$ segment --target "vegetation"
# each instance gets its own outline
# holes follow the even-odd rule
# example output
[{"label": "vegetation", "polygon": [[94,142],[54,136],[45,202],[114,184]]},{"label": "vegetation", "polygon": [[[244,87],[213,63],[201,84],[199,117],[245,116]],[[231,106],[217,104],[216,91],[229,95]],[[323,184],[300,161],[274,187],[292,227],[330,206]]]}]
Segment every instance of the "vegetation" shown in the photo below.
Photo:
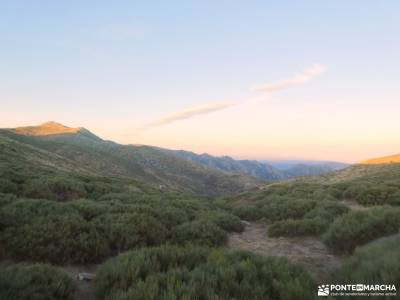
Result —
[{"label": "vegetation", "polygon": [[[251,176],[238,174],[232,174],[198,164],[164,151],[160,148],[145,146],[123,145],[101,139],[85,129],[80,129],[75,132],[65,134],[38,136],[31,136],[32,127],[27,130],[21,127],[18,134],[10,130],[0,130],[0,143],[2,147],[0,154],[0,166],[7,164],[6,173],[11,169],[15,176],[5,176],[0,182],[0,192],[13,193],[21,193],[28,198],[41,198],[50,199],[50,195],[62,201],[80,198],[95,198],[96,191],[89,190],[98,186],[88,187],[84,181],[76,182],[68,176],[61,176],[57,171],[50,177],[37,176],[34,172],[32,177],[25,176],[33,171],[28,167],[20,164],[17,160],[28,161],[31,156],[34,163],[39,165],[41,169],[51,169],[50,166],[68,171],[79,170],[79,172],[104,177],[121,177],[157,188],[161,187],[171,191],[182,191],[186,193],[207,196],[216,196],[244,191],[249,187],[253,187],[260,181]],[[45,188],[37,190],[37,183]],[[21,178],[24,182],[14,182]],[[32,164],[31,160],[28,165]]]},{"label": "vegetation", "polygon": [[[335,280],[339,283],[344,283],[343,282],[356,284],[360,283],[369,284],[395,284],[400,282],[400,235],[380,239],[357,249],[354,254],[344,264],[339,271],[335,273]],[[352,296],[351,299],[359,299],[356,297]],[[394,298],[388,296],[387,299]],[[360,299],[366,297],[358,297]],[[381,297],[383,299],[387,298]]]},{"label": "vegetation", "polygon": [[106,257],[109,253],[108,243],[106,239],[97,228],[80,217],[76,215],[68,216],[54,216],[42,217],[34,220],[28,224],[7,228],[3,233],[1,237],[1,241],[8,255],[17,259],[21,259],[35,261],[59,263],[82,263],[98,261]]},{"label": "vegetation", "polygon": [[239,218],[217,207],[213,202],[206,199],[191,198],[156,194],[144,194],[135,193],[109,193],[102,195],[97,199],[80,199],[63,202],[54,200],[24,199],[4,195],[4,204],[0,208],[0,255],[16,259],[56,263],[60,264],[99,262],[109,256],[126,250],[169,243],[185,244],[192,243],[203,245],[222,245],[226,239],[227,231],[243,231],[243,225]]},{"label": "vegetation", "polygon": [[95,282],[98,299],[141,299],[145,300],[154,299],[283,299],[312,299],[314,295],[312,282],[307,273],[289,263],[284,259],[259,257],[245,252],[231,252],[195,247],[183,247],[164,246],[157,248],[150,248],[125,253],[106,262],[98,271]]},{"label": "vegetation", "polygon": [[341,253],[350,253],[358,246],[383,236],[393,234],[398,232],[400,227],[400,208],[379,207],[364,211],[352,211],[342,216],[335,220],[326,233],[323,238],[325,243],[336,252]]},{"label": "vegetation", "polygon": [[100,228],[101,231],[107,239],[110,247],[117,252],[119,252],[137,247],[158,245],[166,241],[167,231],[160,222],[150,215],[143,213],[121,212],[123,213],[109,213],[101,215],[94,220],[92,224],[95,224],[96,228]]},{"label": "vegetation", "polygon": [[[386,239],[355,249],[380,237],[398,233],[400,224],[400,169],[398,164],[358,166],[323,176],[275,184],[233,197],[216,199],[192,194],[202,190],[211,189],[210,195],[240,191],[244,179],[210,172],[202,167],[196,168],[151,147],[126,147],[102,140],[85,131],[69,136],[40,138],[21,136],[0,129],[0,257],[14,261],[47,262],[61,265],[99,263],[115,255],[100,268],[96,281],[97,295],[102,299],[312,299],[315,289],[307,274],[282,259],[264,258],[241,252],[231,252],[221,249],[227,239],[228,232],[243,232],[245,221],[267,222],[269,236],[320,236],[333,251],[340,254],[350,254],[356,249],[355,253],[338,274],[352,282],[376,278],[398,280],[395,263],[398,247]],[[48,265],[17,265],[0,271],[0,299],[71,299],[74,289],[67,275]],[[371,207],[366,210],[352,211],[344,204],[348,200],[354,200],[363,205]],[[380,258],[378,253],[387,254],[387,258]]]},{"label": "vegetation", "polygon": [[173,234],[173,241],[178,244],[186,244],[188,243],[193,244],[197,244],[210,246],[214,246],[221,245],[225,242],[226,238],[225,232],[219,227],[215,224],[209,221],[199,220],[190,222],[177,226]]},{"label": "vegetation", "polygon": [[64,272],[52,266],[43,264],[37,264],[33,265],[16,265],[0,268],[0,299],[15,300],[72,300],[75,292],[75,287],[71,278]]},{"label": "vegetation", "polygon": [[268,230],[268,234],[273,237],[282,236],[299,236],[318,235],[325,231],[326,223],[320,219],[316,218],[314,219],[303,219],[297,220],[289,219],[276,222],[269,226]]}]

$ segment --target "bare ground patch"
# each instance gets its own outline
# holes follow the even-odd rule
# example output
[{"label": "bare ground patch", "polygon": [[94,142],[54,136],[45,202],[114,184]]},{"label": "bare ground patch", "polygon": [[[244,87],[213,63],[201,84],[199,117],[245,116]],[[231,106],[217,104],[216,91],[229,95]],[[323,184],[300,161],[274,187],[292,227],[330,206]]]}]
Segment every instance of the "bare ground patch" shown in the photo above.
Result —
[{"label": "bare ground patch", "polygon": [[239,250],[247,250],[259,255],[268,256],[283,256],[292,262],[303,266],[318,283],[323,283],[329,280],[331,272],[332,272],[341,265],[341,258],[332,254],[321,241],[321,240],[315,237],[285,237],[273,238],[268,236],[267,231],[267,225],[255,223],[251,223],[245,227],[244,233],[234,233],[229,235],[228,244],[228,248]]}]

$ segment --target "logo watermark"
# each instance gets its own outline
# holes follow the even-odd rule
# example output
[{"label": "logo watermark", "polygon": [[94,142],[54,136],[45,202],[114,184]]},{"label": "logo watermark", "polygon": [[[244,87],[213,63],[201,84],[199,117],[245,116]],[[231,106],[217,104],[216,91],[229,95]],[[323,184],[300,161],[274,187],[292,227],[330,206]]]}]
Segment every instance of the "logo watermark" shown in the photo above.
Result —
[{"label": "logo watermark", "polygon": [[319,286],[318,284],[317,295],[322,297],[326,296],[364,296],[368,297],[373,296],[397,296],[396,286],[393,284],[324,284]]}]

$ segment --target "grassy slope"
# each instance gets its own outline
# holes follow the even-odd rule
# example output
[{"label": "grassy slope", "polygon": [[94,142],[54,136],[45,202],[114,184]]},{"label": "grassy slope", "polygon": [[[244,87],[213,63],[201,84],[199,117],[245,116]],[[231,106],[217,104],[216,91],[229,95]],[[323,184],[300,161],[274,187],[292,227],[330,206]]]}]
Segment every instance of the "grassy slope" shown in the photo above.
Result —
[{"label": "grassy slope", "polygon": [[375,158],[367,160],[362,162],[362,164],[378,164],[395,163],[400,163],[400,154],[395,154],[397,155],[393,155],[384,157]]},{"label": "grassy slope", "polygon": [[249,176],[232,174],[205,167],[171,155],[166,154],[156,148],[144,146],[121,145],[110,141],[104,141],[82,128],[76,133],[36,137],[20,135],[6,130],[0,130],[0,136],[8,141],[18,142],[26,147],[30,147],[36,151],[45,151],[62,160],[67,160],[79,167],[104,176],[115,176],[131,178],[157,187],[161,185],[173,190],[212,196],[239,192],[256,185],[259,181]]}]

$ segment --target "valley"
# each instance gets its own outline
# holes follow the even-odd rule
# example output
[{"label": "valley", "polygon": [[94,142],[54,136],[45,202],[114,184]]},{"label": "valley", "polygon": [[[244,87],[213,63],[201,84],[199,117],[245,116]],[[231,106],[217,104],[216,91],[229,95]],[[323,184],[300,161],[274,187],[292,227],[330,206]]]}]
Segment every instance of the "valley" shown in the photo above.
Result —
[{"label": "valley", "polygon": [[[54,122],[39,126],[0,130],[0,282],[5,288],[0,291],[0,299],[29,299],[29,289],[37,289],[40,299],[119,299],[233,299],[314,299],[317,285],[330,282],[399,281],[398,273],[392,270],[398,268],[400,213],[400,163],[359,164],[321,174],[285,179],[264,180],[245,171],[238,172],[244,165],[256,163],[201,156],[216,163],[228,162],[233,169],[198,162],[194,158],[186,159],[170,150],[147,146],[122,145],[104,140],[84,128],[69,128]],[[92,281],[79,281],[76,277],[82,271],[96,276]]]}]

